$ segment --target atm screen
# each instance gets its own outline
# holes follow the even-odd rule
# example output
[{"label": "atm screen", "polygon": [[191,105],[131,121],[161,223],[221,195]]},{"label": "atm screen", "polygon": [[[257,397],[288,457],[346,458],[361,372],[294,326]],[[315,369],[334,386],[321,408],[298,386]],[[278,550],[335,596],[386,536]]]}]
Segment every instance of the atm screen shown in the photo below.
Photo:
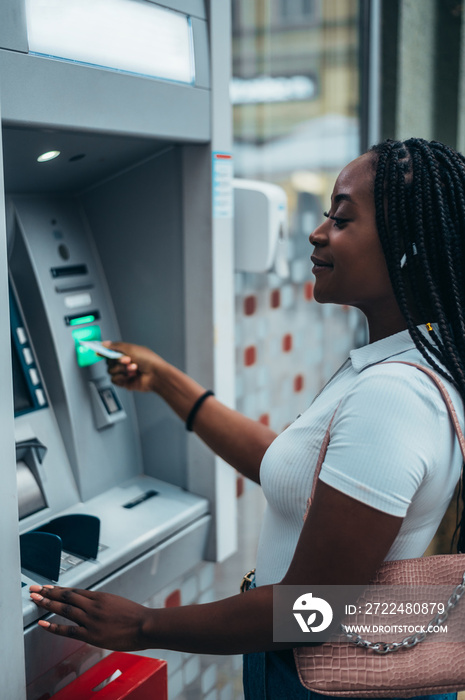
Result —
[{"label": "atm screen", "polygon": [[14,342],[12,342],[12,356],[13,378],[14,402],[14,410],[15,416],[22,412],[34,409],[34,405],[28,385],[25,378],[21,364],[18,357],[18,352]]}]

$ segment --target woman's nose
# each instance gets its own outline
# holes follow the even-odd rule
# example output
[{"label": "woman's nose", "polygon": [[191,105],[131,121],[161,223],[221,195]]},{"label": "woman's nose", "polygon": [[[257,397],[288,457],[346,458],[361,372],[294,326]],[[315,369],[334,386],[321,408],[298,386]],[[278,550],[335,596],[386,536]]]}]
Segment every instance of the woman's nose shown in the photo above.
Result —
[{"label": "woman's nose", "polygon": [[310,234],[309,239],[310,244],[314,246],[324,246],[327,242],[327,237],[325,231],[325,227],[326,221],[324,221]]}]

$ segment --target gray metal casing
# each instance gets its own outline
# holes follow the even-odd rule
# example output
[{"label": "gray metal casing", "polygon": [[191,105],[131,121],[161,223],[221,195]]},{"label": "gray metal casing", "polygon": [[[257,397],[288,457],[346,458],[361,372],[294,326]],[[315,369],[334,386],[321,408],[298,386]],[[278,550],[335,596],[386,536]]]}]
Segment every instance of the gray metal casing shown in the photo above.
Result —
[{"label": "gray metal casing", "polygon": [[[230,31],[229,0],[202,1],[170,0],[154,3],[191,14],[196,62],[196,85],[179,85],[28,54],[24,0],[5,0],[0,9],[0,103],[6,158],[4,165],[7,192],[44,204],[63,196],[85,214],[89,246],[98,252],[118,318],[105,306],[105,331],[124,334],[134,328],[134,342],[158,342],[155,347],[232,406],[234,393],[233,350],[232,226],[230,220],[212,218],[211,161],[213,151],[231,152],[231,124],[228,95]],[[202,557],[208,533],[207,558],[222,559],[235,550],[235,476],[193,436],[186,436],[182,426],[156,398],[137,397],[135,415],[131,408],[131,396],[125,406],[129,419],[106,429],[109,435],[134,419],[139,425],[134,442],[142,441],[143,467],[148,474],[174,482],[173,498],[184,513],[176,520],[179,526],[163,528],[155,509],[148,537],[142,545],[135,531],[128,529],[126,544],[118,551],[118,543],[108,535],[100,572],[104,578],[98,584],[89,564],[82,564],[64,582],[97,586],[125,594],[131,590],[131,578],[163,550],[167,568],[152,572],[134,596],[141,601],[182,573],[182,566],[191,567]],[[65,510],[82,509],[75,480],[91,507],[108,513],[117,505],[102,505],[125,483],[140,492],[151,476],[141,476],[137,443],[128,451],[136,457],[129,468],[127,462],[110,475],[109,459],[95,482],[85,464],[80,467],[75,428],[70,429],[72,446],[67,444],[65,422],[73,423],[73,409],[67,408],[70,418],[58,417],[60,400],[85,394],[80,384],[62,372],[57,387],[48,387],[53,407],[17,420],[15,430],[44,435],[52,447],[44,463],[44,478],[55,478],[51,463],[74,453],[73,471],[68,463],[60,487],[54,482],[47,512],[31,515],[21,523],[21,531]],[[0,660],[5,692],[14,700],[25,698],[22,626],[22,606],[29,610],[26,591],[20,598],[17,533],[11,526],[17,501],[11,499],[15,476],[11,382],[5,381],[0,408],[5,441],[5,475],[0,501],[3,522],[2,559],[8,583],[8,615],[0,633],[0,647],[7,650]],[[143,275],[133,279],[133,298],[143,299],[143,307],[135,314],[119,306],[131,283],[114,273],[118,264],[106,244],[111,231],[97,223],[108,215],[118,183],[131,183],[134,208],[138,178],[143,185],[144,158],[152,174],[140,193],[146,222],[141,239],[149,240],[158,259],[158,275],[149,280],[149,299],[143,297]],[[74,145],[95,138],[107,153],[107,172],[102,175],[90,156],[74,166],[81,176],[63,177],[68,165],[54,177],[43,179],[33,160],[35,145],[48,145],[54,134]],[[28,680],[41,670],[47,654],[54,665],[69,652],[65,644],[26,644]],[[163,244],[164,222],[156,217],[157,204],[150,205],[154,187],[163,184],[166,165],[172,173],[168,194],[160,203],[173,212],[170,235]],[[28,314],[32,334],[37,334],[33,316],[39,300],[55,305],[40,270]],[[0,304],[3,336],[8,339],[7,264],[5,256],[0,266]],[[53,358],[65,345],[62,329],[48,332]],[[111,139],[120,139],[130,159],[112,159]],[[174,305],[169,313],[161,311],[167,294],[161,278],[170,285]],[[23,147],[21,154],[11,147],[14,131]],[[2,367],[10,367],[9,347],[6,340]],[[124,240],[124,225],[120,220],[116,238],[120,245]],[[25,639],[36,639],[37,632],[28,626]],[[147,323],[146,310],[152,308],[154,323]],[[150,260],[145,258],[145,274],[153,272]],[[28,243],[23,245],[23,260],[29,258]],[[214,518],[208,531],[208,506]],[[131,251],[128,260],[137,261],[136,251]],[[50,439],[60,422],[60,434]],[[34,258],[40,259],[42,251],[34,251]],[[127,468],[134,475],[126,482]],[[141,507],[147,515],[149,501]],[[71,368],[70,354],[64,361]],[[160,443],[152,437],[158,431]],[[131,565],[131,551],[137,554]],[[4,206],[0,198],[1,219]]]},{"label": "gray metal casing", "polygon": [[[104,338],[118,338],[119,334],[115,313],[108,294],[104,275],[95,252],[90,232],[78,207],[65,198],[18,198],[14,200],[18,227],[10,260],[10,266],[26,316],[45,381],[75,476],[82,500],[86,501],[107,489],[142,472],[137,428],[134,417],[133,398],[126,392],[120,392],[117,396],[124,407],[127,418],[102,430],[96,430],[88,384],[92,377],[107,378],[106,364],[103,360],[89,367],[78,367],[71,327],[66,325],[64,319],[68,315],[83,315],[94,309],[99,311],[101,318],[94,324],[100,327]],[[81,284],[92,299],[90,306],[68,308],[64,302],[74,292],[58,291],[71,287],[77,290]],[[84,264],[89,272],[85,275],[53,279],[50,268]],[[70,251],[70,257],[65,263],[58,253],[58,242]],[[57,230],[63,236],[57,241],[54,234]]]}]

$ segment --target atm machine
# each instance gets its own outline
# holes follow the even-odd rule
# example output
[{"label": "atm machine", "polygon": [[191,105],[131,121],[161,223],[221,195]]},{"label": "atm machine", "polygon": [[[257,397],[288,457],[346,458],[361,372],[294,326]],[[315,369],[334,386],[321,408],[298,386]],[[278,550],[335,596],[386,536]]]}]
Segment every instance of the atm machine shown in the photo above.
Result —
[{"label": "atm machine", "polygon": [[[5,484],[0,500],[3,525],[9,513],[8,539],[0,544],[10,594],[9,627],[0,629],[0,664],[9,700],[38,700],[35,680],[51,669],[59,668],[80,643],[44,634],[35,624],[41,613],[29,599],[28,586],[34,582],[110,591],[143,602],[204,559],[221,560],[235,550],[235,474],[191,435],[157,396],[127,392],[111,384],[104,359],[80,343],[84,340],[126,340],[147,345],[203,383],[229,404],[233,403],[233,297],[231,131],[228,94],[229,50],[229,2],[117,0],[133,10],[159,14],[154,19],[181,27],[172,55],[181,53],[183,37],[188,41],[189,73],[185,79],[170,75],[146,74],[139,68],[104,65],[41,45],[34,22],[35,5],[44,9],[44,0],[6,0],[0,9],[0,111],[2,122],[4,198],[0,199],[1,239],[0,304],[3,338],[11,338],[3,349],[2,364],[7,366],[1,402]],[[39,155],[60,151],[54,160],[40,161]],[[20,515],[12,520],[12,497]],[[61,4],[47,0],[52,10]]]}]

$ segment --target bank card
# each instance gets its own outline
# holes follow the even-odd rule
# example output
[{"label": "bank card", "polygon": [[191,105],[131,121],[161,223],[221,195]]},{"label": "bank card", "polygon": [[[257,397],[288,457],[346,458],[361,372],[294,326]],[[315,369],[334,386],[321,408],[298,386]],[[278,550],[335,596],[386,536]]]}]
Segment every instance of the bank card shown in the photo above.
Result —
[{"label": "bank card", "polygon": [[124,353],[111,349],[103,345],[97,341],[89,341],[79,340],[80,344],[89,349],[100,355],[109,359],[117,359],[123,357]]}]

